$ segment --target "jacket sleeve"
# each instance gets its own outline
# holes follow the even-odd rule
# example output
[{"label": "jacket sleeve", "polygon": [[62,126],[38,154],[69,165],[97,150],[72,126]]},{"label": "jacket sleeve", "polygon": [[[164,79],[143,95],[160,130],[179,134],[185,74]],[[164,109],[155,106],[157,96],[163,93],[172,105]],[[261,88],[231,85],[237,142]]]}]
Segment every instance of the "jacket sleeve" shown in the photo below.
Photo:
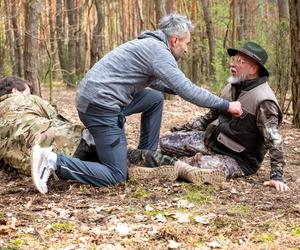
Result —
[{"label": "jacket sleeve", "polygon": [[188,131],[196,130],[201,131],[205,131],[205,130],[210,123],[216,119],[217,119],[219,112],[216,110],[213,109],[203,116],[200,116],[194,120],[189,122],[182,125],[176,126],[171,129],[172,132],[179,131],[183,130]]},{"label": "jacket sleeve", "polygon": [[152,72],[155,77],[161,80],[173,91],[178,95],[184,99],[196,105],[201,107],[212,108],[227,112],[229,106],[229,102],[211,93],[207,90],[198,86],[191,82],[179,68],[175,59],[171,52],[166,49],[164,50],[160,50],[160,53],[153,54],[153,58],[151,62]]},{"label": "jacket sleeve", "polygon": [[160,91],[164,93],[175,95],[177,94],[171,89],[162,81],[158,79],[156,80],[154,80],[150,85],[150,87],[156,90]]},{"label": "jacket sleeve", "polygon": [[283,175],[285,163],[282,145],[283,143],[279,130],[279,113],[277,105],[272,101],[264,101],[259,107],[257,113],[257,124],[261,133],[264,138],[266,146],[269,151],[271,168],[270,173],[270,179],[278,180],[283,182]]}]

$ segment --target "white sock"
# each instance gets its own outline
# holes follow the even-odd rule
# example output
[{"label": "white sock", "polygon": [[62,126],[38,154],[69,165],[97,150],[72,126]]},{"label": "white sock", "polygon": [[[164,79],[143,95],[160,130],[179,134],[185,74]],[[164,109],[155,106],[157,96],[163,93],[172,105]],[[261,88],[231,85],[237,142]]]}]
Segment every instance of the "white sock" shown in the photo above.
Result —
[{"label": "white sock", "polygon": [[57,170],[57,164],[56,166],[57,160],[57,154],[53,152],[49,152],[51,153],[47,154],[47,160],[50,166],[55,170]]}]

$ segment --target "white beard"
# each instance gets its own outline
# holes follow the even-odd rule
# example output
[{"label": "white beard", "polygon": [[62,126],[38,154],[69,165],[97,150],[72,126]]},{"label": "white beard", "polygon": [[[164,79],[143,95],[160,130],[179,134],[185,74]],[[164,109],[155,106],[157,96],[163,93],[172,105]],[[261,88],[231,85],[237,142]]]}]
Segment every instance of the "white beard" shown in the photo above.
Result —
[{"label": "white beard", "polygon": [[238,82],[246,80],[246,76],[244,75],[239,76],[235,77],[231,75],[230,75],[227,80],[227,82],[231,84],[238,83]]}]

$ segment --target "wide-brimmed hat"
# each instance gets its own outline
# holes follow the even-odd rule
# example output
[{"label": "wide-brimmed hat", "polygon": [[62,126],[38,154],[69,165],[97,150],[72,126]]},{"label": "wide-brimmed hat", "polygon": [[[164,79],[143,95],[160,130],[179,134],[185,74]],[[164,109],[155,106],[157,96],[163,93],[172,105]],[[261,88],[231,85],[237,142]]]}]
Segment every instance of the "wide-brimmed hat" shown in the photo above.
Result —
[{"label": "wide-brimmed hat", "polygon": [[261,69],[260,72],[260,76],[269,76],[269,74],[267,70],[264,66],[268,58],[268,55],[266,51],[259,45],[253,42],[247,42],[239,49],[229,48],[227,51],[229,55],[229,56],[233,56],[237,54],[238,53],[242,53],[248,56],[253,59],[259,64]]}]

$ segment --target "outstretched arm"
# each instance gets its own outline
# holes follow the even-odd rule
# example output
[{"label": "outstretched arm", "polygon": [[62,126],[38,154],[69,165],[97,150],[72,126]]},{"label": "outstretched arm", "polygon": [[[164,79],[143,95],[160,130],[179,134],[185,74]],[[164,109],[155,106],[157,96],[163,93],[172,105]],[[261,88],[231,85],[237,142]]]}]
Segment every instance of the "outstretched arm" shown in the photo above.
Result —
[{"label": "outstretched arm", "polygon": [[282,143],[282,139],[279,130],[279,113],[277,105],[271,101],[266,101],[260,105],[257,116],[257,123],[260,130],[264,138],[266,145],[269,150],[270,159],[271,165],[270,178],[271,180],[264,183],[265,186],[269,186],[274,188],[279,191],[286,191],[290,188],[284,183],[283,176],[284,169],[285,163],[283,154]]},{"label": "outstretched arm", "polygon": [[200,116],[194,120],[189,122],[182,125],[176,126],[171,129],[172,132],[184,130],[187,131],[195,130],[204,131],[208,125],[210,123],[216,119],[217,119],[219,112],[216,110],[213,109],[203,116]]}]

